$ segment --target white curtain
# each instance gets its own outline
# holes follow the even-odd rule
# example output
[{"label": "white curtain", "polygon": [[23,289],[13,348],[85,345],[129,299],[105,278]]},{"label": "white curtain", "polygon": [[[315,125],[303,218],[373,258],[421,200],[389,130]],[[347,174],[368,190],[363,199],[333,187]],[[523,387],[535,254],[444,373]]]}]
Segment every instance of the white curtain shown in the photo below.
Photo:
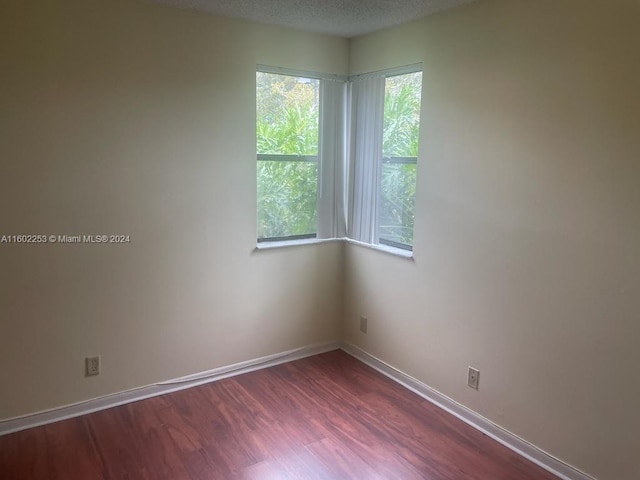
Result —
[{"label": "white curtain", "polygon": [[384,111],[385,75],[376,75],[354,80],[351,88],[352,104],[351,121],[352,145],[350,145],[350,181],[351,188],[348,229],[348,238],[372,244],[378,243],[378,223],[379,193],[381,178],[383,121]]},{"label": "white curtain", "polygon": [[346,236],[347,227],[346,220],[346,201],[347,133],[346,129],[347,83],[341,80],[324,79],[320,80],[320,92],[319,145],[318,204],[317,238],[341,238]]}]

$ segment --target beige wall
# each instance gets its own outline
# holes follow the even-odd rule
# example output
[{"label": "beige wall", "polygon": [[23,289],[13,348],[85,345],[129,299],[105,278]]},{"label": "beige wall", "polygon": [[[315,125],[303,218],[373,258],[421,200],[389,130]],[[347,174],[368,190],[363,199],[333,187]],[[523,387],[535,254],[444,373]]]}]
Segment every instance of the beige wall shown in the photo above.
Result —
[{"label": "beige wall", "polygon": [[[136,2],[107,0],[28,1],[8,0],[0,5],[0,173],[0,233],[98,234],[119,233],[132,235],[130,245],[0,245],[0,419],[75,402],[310,344],[337,339],[340,334],[342,275],[340,244],[254,253],[256,231],[255,156],[255,65],[260,63],[345,74],[348,67],[348,44],[346,40],[241,22]],[[84,378],[84,356],[101,354],[104,372],[98,377]]]},{"label": "beige wall", "polygon": [[[347,300],[345,338],[554,455],[603,480],[631,480],[640,478],[640,384],[635,380],[640,364],[640,30],[640,8],[637,2],[619,2],[484,0],[404,26],[354,40],[351,53],[351,74],[424,61],[424,88],[415,229],[415,262],[350,245],[346,249]],[[480,391],[465,387],[468,364],[481,369]],[[358,333],[358,316],[369,316],[368,335]]]},{"label": "beige wall", "polygon": [[[120,0],[8,1],[0,9],[0,233],[92,234],[121,233],[132,235],[130,245],[0,245],[0,418],[13,417],[305,345],[340,338],[344,299],[344,337],[538,446],[603,480],[638,479],[640,389],[634,379],[640,360],[640,214],[640,65],[637,2],[486,0],[351,42],[351,74],[424,61],[424,90],[414,261],[339,243],[255,253],[255,63],[344,74],[348,72],[349,44],[344,40]],[[102,354],[103,374],[90,380],[83,377],[83,357]],[[479,392],[465,386],[467,365],[481,369]],[[357,332],[358,316],[369,316],[369,334]]]}]

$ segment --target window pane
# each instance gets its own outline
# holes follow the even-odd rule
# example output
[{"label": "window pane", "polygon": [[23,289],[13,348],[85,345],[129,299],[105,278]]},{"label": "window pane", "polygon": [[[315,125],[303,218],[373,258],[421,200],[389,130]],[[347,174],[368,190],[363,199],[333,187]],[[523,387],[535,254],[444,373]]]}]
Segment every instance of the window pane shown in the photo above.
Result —
[{"label": "window pane", "polygon": [[416,181],[416,167],[418,147],[422,72],[386,78],[385,86],[384,120],[383,139],[383,155],[382,174],[380,194],[379,237],[380,242],[410,249],[413,243],[414,214]]},{"label": "window pane", "polygon": [[412,246],[413,240],[414,210],[415,201],[416,163],[390,163],[384,162],[382,166],[382,178],[380,208],[379,235],[381,243],[396,243]]},{"label": "window pane", "polygon": [[319,80],[291,76],[257,72],[257,153],[274,154],[317,155],[318,149],[319,93]]},{"label": "window pane", "polygon": [[317,162],[297,161],[258,161],[258,239],[268,238],[315,234],[317,222],[316,205],[317,193]]},{"label": "window pane", "polygon": [[280,154],[282,158],[265,160],[257,158],[258,239],[300,236],[314,236],[317,229],[317,216],[316,207],[318,180],[317,154],[318,149],[319,95],[319,80],[257,72],[257,154]]},{"label": "window pane", "polygon": [[385,85],[384,122],[383,133],[383,156],[417,157],[418,147],[422,76],[422,72],[418,72],[386,78]]}]

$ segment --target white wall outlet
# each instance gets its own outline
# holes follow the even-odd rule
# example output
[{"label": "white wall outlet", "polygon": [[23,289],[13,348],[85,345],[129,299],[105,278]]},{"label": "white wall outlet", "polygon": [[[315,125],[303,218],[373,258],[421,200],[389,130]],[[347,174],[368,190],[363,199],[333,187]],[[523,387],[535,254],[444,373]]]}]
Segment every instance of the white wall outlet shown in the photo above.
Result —
[{"label": "white wall outlet", "polygon": [[480,374],[479,370],[476,369],[470,366],[468,368],[468,386],[477,390],[478,390],[479,384],[479,378]]},{"label": "white wall outlet", "polygon": [[366,334],[367,332],[368,323],[368,319],[365,317],[361,316],[360,319],[360,330],[361,332]]},{"label": "white wall outlet", "polygon": [[94,376],[100,374],[100,356],[94,356],[85,358],[86,376]]}]

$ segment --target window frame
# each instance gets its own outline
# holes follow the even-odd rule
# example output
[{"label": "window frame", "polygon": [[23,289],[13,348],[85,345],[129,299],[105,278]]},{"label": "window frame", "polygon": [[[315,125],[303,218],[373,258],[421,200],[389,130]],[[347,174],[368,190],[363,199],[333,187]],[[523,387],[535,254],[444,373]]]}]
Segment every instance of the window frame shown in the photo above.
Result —
[{"label": "window frame", "polygon": [[[267,154],[257,152],[257,143],[256,146],[256,162],[267,161],[298,162],[306,162],[318,164],[319,155],[277,154]],[[277,67],[272,67],[261,65],[257,65],[256,70],[256,78],[258,73],[292,77],[297,79],[320,80],[317,74],[310,72],[305,72]],[[259,237],[256,231],[256,243],[263,244],[270,242],[281,242],[312,239],[317,238],[318,235],[317,230],[318,200],[316,200],[315,212],[316,218],[316,228],[314,233],[286,235],[287,236]],[[320,182],[320,173],[319,171],[316,180],[316,197],[318,197],[318,185]],[[318,140],[320,137],[320,112],[318,112]],[[258,119],[257,114],[257,82],[255,90],[256,106],[256,124]],[[259,199],[256,197],[256,208],[259,204]],[[319,91],[318,103],[320,103],[320,93]],[[256,175],[256,182],[258,182],[257,173]],[[257,208],[256,214],[259,212]]]},{"label": "window frame", "polygon": [[[351,85],[351,105],[350,109],[352,121],[351,134],[350,173],[349,237],[358,243],[381,247],[385,251],[394,250],[403,256],[408,252],[413,252],[414,243],[413,238],[410,244],[398,242],[390,239],[380,238],[383,167],[390,164],[415,164],[418,169],[418,156],[395,156],[385,155],[383,143],[385,122],[385,104],[388,78],[418,73],[423,74],[422,63],[370,72],[350,77]],[[421,116],[423,83],[421,77],[420,88],[420,102],[418,122]],[[415,217],[415,195],[414,197],[414,219]],[[420,141],[418,128],[418,145]]]},{"label": "window frame", "polygon": [[[409,66],[393,69],[385,70],[385,89],[387,79],[400,76],[409,75],[417,73],[421,73],[420,88],[420,102],[418,120],[418,131],[420,128],[422,100],[422,77],[423,71],[421,63]],[[412,233],[412,243],[410,244],[399,242],[392,240],[380,238],[380,218],[381,212],[378,210],[378,218],[376,222],[377,231],[376,238],[379,244],[408,251],[413,252],[413,230]],[[416,165],[416,175],[418,166],[418,155],[414,156],[391,156],[385,155],[383,150],[381,161],[382,165],[387,164],[409,164]],[[379,203],[383,187],[379,185],[378,196]],[[420,140],[418,132],[418,148],[419,149]],[[415,195],[414,197],[414,213],[415,211]],[[417,187],[417,179],[416,181],[416,189]]]}]

